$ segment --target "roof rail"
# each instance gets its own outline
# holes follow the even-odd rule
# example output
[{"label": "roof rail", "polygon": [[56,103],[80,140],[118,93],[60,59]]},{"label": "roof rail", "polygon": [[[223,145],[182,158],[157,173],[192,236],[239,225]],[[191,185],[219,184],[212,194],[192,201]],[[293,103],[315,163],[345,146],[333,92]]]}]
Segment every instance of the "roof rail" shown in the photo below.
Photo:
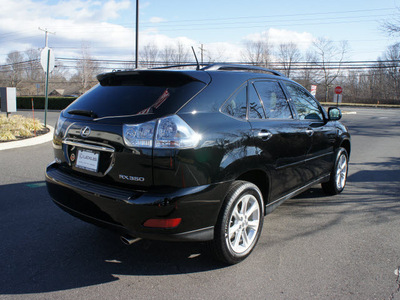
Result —
[{"label": "roof rail", "polygon": [[[184,67],[199,66],[196,64],[179,64],[177,65],[172,65],[160,67],[153,67],[149,69],[168,69],[173,68]],[[206,65],[204,64],[199,64],[202,65]]]},{"label": "roof rail", "polygon": [[286,76],[279,72],[274,70],[260,67],[256,66],[244,65],[236,64],[216,63],[217,64],[212,64],[205,67],[200,70],[210,71],[219,70],[229,71],[242,70],[267,72],[277,76],[286,77]]}]

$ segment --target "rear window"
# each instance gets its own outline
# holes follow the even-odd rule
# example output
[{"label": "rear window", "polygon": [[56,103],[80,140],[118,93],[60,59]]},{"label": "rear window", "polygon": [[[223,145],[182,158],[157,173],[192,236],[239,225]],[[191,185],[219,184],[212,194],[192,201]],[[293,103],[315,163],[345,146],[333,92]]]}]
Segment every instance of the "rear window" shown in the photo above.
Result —
[{"label": "rear window", "polygon": [[73,110],[84,111],[91,111],[98,118],[113,116],[122,116],[146,114],[152,114],[157,117],[169,114],[174,113],[202,89],[206,84],[179,73],[165,72],[148,72],[150,71],[123,76],[110,74],[110,76],[101,78],[100,83],[88,92],[80,97],[67,108],[66,113]]}]

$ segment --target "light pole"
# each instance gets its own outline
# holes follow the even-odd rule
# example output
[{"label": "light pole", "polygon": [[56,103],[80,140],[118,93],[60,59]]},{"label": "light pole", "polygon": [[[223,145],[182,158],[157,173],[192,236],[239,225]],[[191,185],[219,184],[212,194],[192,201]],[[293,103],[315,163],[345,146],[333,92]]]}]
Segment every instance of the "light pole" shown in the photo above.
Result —
[{"label": "light pole", "polygon": [[136,46],[135,53],[135,67],[137,70],[138,66],[138,57],[139,45],[138,47],[139,39],[139,0],[136,0],[136,43],[135,48]]}]

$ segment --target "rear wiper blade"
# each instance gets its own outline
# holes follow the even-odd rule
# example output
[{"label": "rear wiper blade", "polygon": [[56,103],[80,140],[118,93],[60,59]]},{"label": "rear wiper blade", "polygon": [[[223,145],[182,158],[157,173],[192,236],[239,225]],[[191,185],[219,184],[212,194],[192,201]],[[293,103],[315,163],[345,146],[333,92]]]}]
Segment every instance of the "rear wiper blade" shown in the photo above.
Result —
[{"label": "rear wiper blade", "polygon": [[98,115],[91,110],[90,111],[88,110],[83,110],[75,109],[73,110],[67,111],[67,113],[75,115],[90,116],[88,117],[96,118],[97,116]]}]

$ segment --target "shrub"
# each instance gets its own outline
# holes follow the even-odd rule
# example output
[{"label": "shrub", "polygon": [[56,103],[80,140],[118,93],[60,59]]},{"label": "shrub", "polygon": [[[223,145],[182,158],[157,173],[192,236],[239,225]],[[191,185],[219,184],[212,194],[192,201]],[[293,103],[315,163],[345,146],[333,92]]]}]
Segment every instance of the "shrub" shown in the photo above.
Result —
[{"label": "shrub", "polygon": [[[44,109],[45,107],[45,97],[43,96],[20,96],[18,97],[17,98],[17,109],[32,109],[32,98],[34,102],[34,108],[37,109]],[[49,97],[48,100],[48,109],[53,110],[61,110],[65,108],[70,104],[77,98],[75,97]]]}]

